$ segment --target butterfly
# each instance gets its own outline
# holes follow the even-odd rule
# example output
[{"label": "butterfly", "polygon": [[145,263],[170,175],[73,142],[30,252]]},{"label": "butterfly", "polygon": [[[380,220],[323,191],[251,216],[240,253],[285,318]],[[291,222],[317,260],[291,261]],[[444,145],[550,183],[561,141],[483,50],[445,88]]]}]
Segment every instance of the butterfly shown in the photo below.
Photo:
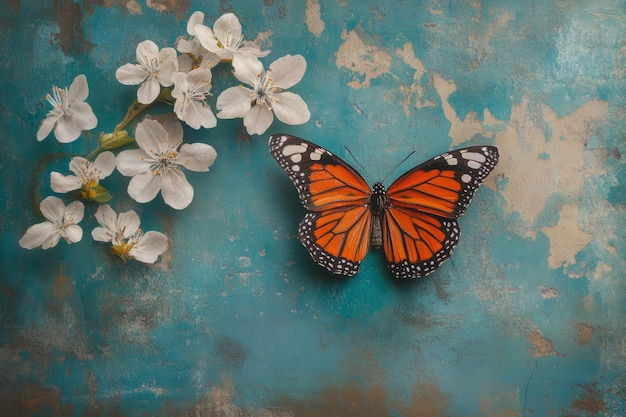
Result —
[{"label": "butterfly", "polygon": [[460,236],[460,230],[457,220],[465,211],[476,190],[497,164],[499,155],[497,148],[492,146],[475,146],[454,150],[435,157],[404,173],[386,189],[382,182],[375,182],[371,188],[361,175],[350,165],[324,148],[309,141],[286,134],[275,134],[269,138],[270,153],[293,182],[303,205],[308,211],[300,223],[297,236],[316,263],[334,274],[349,276],[356,274],[371,245],[373,249],[383,248],[388,268],[395,277],[401,279],[422,277],[432,272],[451,256]]}]

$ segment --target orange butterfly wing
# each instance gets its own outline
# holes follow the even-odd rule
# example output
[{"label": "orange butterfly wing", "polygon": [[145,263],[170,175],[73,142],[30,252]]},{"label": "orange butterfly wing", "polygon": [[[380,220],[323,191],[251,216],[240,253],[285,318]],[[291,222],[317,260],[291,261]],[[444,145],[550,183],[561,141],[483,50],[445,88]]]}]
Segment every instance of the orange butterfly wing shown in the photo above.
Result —
[{"label": "orange butterfly wing", "polygon": [[498,161],[498,149],[490,146],[476,146],[455,150],[438,156],[409,171],[396,180],[388,189],[389,205],[383,216],[383,248],[389,269],[398,278],[414,278],[426,275],[433,271],[451,256],[460,236],[460,229],[456,220],[464,213],[476,190],[493,169]]},{"label": "orange butterfly wing", "polygon": [[271,136],[269,140],[270,153],[293,182],[297,190],[302,203],[309,211],[299,225],[298,238],[318,264],[335,274],[351,276],[358,272],[360,265],[368,250],[370,241],[372,216],[367,204],[369,200],[370,188],[363,178],[349,165],[325,149],[306,140],[289,135],[280,134]]}]

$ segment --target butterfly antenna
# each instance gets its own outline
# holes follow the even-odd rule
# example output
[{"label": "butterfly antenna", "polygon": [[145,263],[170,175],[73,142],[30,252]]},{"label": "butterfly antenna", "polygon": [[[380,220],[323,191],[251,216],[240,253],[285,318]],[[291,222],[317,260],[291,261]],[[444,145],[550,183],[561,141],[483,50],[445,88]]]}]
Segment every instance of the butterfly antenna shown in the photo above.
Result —
[{"label": "butterfly antenna", "polygon": [[384,183],[387,178],[401,165],[412,156],[415,152],[415,150],[411,151],[406,157],[397,164],[394,167],[383,179],[381,182]]},{"label": "butterfly antenna", "polygon": [[373,181],[373,177],[371,175],[367,170],[359,161],[350,150],[349,148],[345,146],[345,149],[348,153],[355,161],[364,173],[369,177],[370,181]]}]

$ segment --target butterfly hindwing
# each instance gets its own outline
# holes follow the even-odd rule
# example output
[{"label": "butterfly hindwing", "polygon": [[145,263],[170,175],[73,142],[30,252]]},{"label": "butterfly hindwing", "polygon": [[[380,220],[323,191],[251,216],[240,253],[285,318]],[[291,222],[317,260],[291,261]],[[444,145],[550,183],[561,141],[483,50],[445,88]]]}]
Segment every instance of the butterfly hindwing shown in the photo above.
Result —
[{"label": "butterfly hindwing", "polygon": [[371,211],[366,207],[370,192],[367,182],[349,165],[325,149],[306,140],[289,135],[282,134],[271,136],[269,142],[270,152],[295,185],[302,203],[309,211],[300,223],[298,237],[315,261],[321,266],[335,274],[350,276],[358,272],[359,267],[368,250],[371,231]]},{"label": "butterfly hindwing", "polygon": [[487,146],[477,146],[452,151],[436,157],[403,174],[388,188],[389,205],[383,219],[383,247],[389,270],[398,278],[414,278],[426,275],[438,268],[441,264],[451,256],[460,236],[460,230],[456,219],[464,213],[476,190],[493,169],[498,161],[498,148]]}]

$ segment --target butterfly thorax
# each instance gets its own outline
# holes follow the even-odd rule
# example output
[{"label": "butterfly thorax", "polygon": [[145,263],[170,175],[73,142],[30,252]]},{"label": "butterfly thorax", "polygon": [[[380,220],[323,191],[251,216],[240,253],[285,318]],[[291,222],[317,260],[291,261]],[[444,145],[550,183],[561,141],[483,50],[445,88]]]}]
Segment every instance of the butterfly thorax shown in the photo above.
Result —
[{"label": "butterfly thorax", "polygon": [[382,236],[381,221],[385,211],[390,207],[390,199],[382,182],[378,182],[373,185],[371,194],[369,200],[369,207],[372,213],[372,229],[370,242],[372,249],[379,249],[382,245]]}]

